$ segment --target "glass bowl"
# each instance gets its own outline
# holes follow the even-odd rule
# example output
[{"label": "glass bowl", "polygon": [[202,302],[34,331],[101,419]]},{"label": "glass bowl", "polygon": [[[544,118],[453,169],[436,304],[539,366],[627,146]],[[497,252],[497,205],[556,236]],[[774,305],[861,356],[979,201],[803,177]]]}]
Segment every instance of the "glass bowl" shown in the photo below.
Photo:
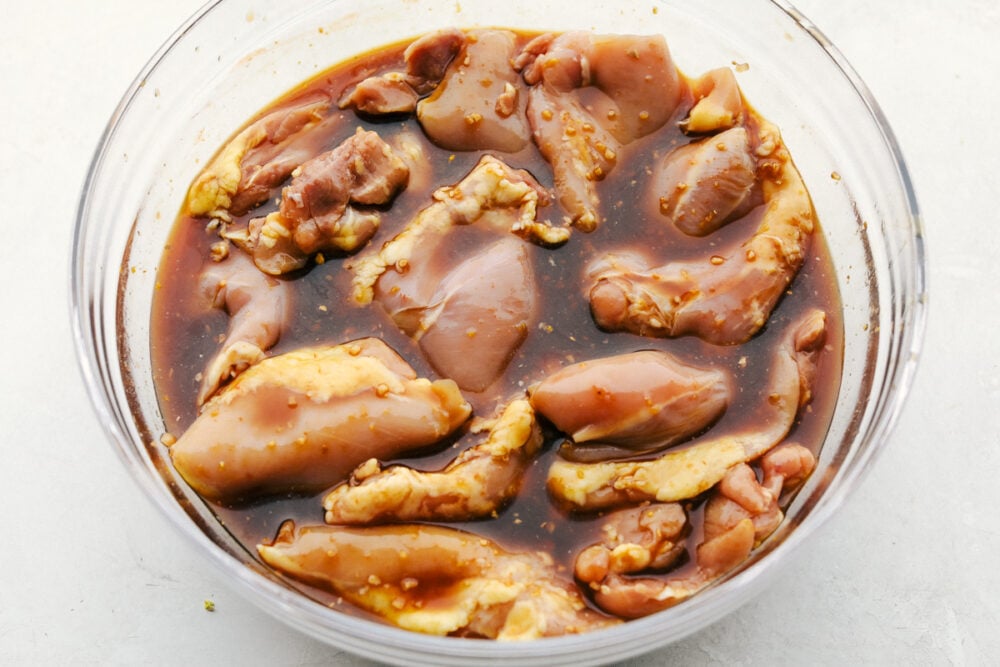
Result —
[{"label": "glass bowl", "polygon": [[[250,599],[282,621],[321,640],[367,657],[400,664],[591,664],[623,659],[680,639],[729,613],[755,595],[782,567],[797,546],[819,527],[853,490],[884,445],[912,381],[925,320],[925,261],[918,209],[910,181],[892,133],[866,87],[825,37],[785,1],[719,0],[709,3],[657,0],[611,3],[601,0],[578,0],[567,13],[564,3],[516,0],[499,3],[482,0],[298,0],[278,3],[249,0],[219,0],[184,24],[140,73],[115,112],[98,147],[84,187],[75,230],[72,273],[72,318],[82,371],[97,415],[125,466],[168,521]],[[241,123],[292,86],[331,65],[372,48],[453,24],[461,27],[502,26],[536,30],[588,29],[604,33],[664,33],[679,68],[688,75],[740,63],[739,81],[748,101],[779,126],[812,195],[836,265],[844,309],[845,342],[842,388],[816,471],[797,495],[778,531],[740,568],[690,601],[652,616],[588,634],[516,643],[424,636],[342,614],[306,598],[275,577],[228,534],[205,505],[173,471],[157,438],[165,429],[154,392],[149,347],[151,297],[161,250],[193,175]]]}]

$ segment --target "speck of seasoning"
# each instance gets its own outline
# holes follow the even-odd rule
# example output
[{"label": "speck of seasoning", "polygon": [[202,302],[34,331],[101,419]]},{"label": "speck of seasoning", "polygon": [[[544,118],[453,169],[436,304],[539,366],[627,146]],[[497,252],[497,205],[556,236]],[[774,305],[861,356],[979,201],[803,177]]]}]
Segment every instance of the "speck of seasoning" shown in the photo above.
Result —
[{"label": "speck of seasoning", "polygon": [[711,264],[716,265],[716,266],[721,265],[725,262],[725,258],[721,256],[717,255],[713,255],[710,259]]},{"label": "speck of seasoning", "polygon": [[321,253],[317,253],[315,259],[315,261],[317,265],[321,265],[325,263],[325,256]]},{"label": "speck of seasoning", "polygon": [[732,64],[736,72],[742,73],[748,71],[750,67],[748,63],[742,62],[732,61]]},{"label": "speck of seasoning", "polygon": [[160,436],[160,442],[165,446],[169,447],[176,443],[177,439],[174,435],[168,432],[166,432]]},{"label": "speck of seasoning", "polygon": [[215,262],[220,262],[227,258],[229,254],[229,244],[226,240],[213,243],[210,247],[210,259]]},{"label": "speck of seasoning", "polygon": [[[544,109],[541,114],[542,118],[547,121],[553,119],[553,112],[549,109]],[[611,113],[614,113],[609,111],[609,118]]]},{"label": "speck of seasoning", "polygon": [[204,610],[208,612],[214,612],[216,608],[214,601],[209,599],[205,599],[203,603]]},{"label": "speck of seasoning", "polygon": [[833,171],[830,176],[832,180],[836,181],[840,181],[841,180],[841,176],[838,171]]},{"label": "speck of seasoning", "polygon": [[319,305],[317,309],[323,312],[327,312],[328,310],[327,306],[325,305]]}]

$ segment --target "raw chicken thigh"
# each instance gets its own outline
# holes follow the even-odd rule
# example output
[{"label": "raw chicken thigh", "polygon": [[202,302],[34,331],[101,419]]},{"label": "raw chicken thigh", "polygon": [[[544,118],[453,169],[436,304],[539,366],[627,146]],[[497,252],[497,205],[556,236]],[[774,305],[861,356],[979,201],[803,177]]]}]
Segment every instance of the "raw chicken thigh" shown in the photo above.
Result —
[{"label": "raw chicken thigh", "polygon": [[730,400],[731,386],[728,376],[720,370],[698,368],[681,362],[667,353],[650,350],[582,362],[565,368],[546,378],[530,392],[532,405],[561,431],[570,436],[574,444],[563,450],[563,455],[576,460],[596,460],[666,448],[698,433],[715,421],[725,410]]},{"label": "raw chicken thigh", "polygon": [[341,345],[305,348],[266,359],[242,373],[207,403],[198,418],[169,449],[173,464],[188,483],[207,499],[237,501],[272,493],[318,491],[344,480],[357,465],[371,457],[388,457],[440,442],[464,423],[472,411],[453,381],[419,379],[409,365],[379,339],[365,339]]},{"label": "raw chicken thigh", "polygon": [[241,243],[251,253],[258,268],[268,274],[280,275],[302,268],[315,252],[330,250],[350,253],[359,249],[375,234],[380,222],[380,211],[371,207],[388,203],[406,185],[409,174],[408,166],[377,133],[360,129],[334,149],[314,157],[297,168],[290,184],[283,189],[280,209],[261,219],[251,220],[245,239],[231,234],[230,238]]},{"label": "raw chicken thigh", "polygon": [[590,609],[575,587],[555,570],[550,557],[540,552],[509,552],[489,540],[451,528],[410,524],[363,528],[324,526],[296,528],[286,524],[274,543],[257,546],[263,560],[288,576],[328,589],[406,629],[434,635],[458,634],[512,641],[585,632],[617,623]]}]

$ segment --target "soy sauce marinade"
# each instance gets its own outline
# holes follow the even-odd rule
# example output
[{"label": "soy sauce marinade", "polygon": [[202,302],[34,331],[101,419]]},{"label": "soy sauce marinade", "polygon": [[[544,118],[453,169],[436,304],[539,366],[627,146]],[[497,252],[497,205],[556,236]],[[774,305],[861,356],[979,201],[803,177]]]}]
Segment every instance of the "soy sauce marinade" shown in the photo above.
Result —
[{"label": "soy sauce marinade", "polygon": [[[678,125],[694,103],[689,91],[672,119],[659,130],[624,147],[613,172],[598,184],[602,222],[592,234],[575,231],[566,245],[553,249],[527,244],[539,291],[539,318],[498,382],[481,393],[462,391],[476,416],[489,417],[510,400],[561,367],[580,361],[641,350],[663,350],[693,365],[720,367],[733,375],[735,391],[726,413],[709,431],[718,434],[753,424],[768,378],[773,351],[788,323],[815,306],[827,313],[827,348],[820,358],[811,405],[800,414],[789,437],[817,452],[827,431],[840,382],[842,338],[841,310],[832,264],[821,230],[815,229],[805,262],[762,331],[742,345],[712,345],[692,336],[665,340],[601,331],[593,322],[587,297],[586,265],[600,253],[633,249],[648,253],[657,263],[703,257],[746,240],[759,224],[762,206],[704,238],[692,238],[675,229],[649,201],[647,180],[655,164],[674,148],[690,141]],[[228,316],[200,297],[199,274],[211,264],[210,247],[219,241],[217,230],[185,210],[179,215],[161,261],[153,304],[151,347],[157,391],[168,432],[179,436],[197,416],[198,378],[226,335]],[[411,364],[420,377],[437,378],[415,342],[399,330],[378,304],[360,308],[351,300],[352,258],[326,253],[323,260],[285,277],[294,291],[294,315],[268,356],[319,344],[337,344],[368,336],[381,338]],[[331,113],[335,129],[314,146],[313,155],[332,149],[361,128],[375,130],[386,141],[404,131],[421,143],[430,173],[423,186],[412,181],[383,212],[379,231],[359,256],[375,251],[430,203],[433,190],[460,181],[487,152],[514,168],[529,171],[545,188],[553,187],[552,169],[533,144],[513,155],[494,151],[456,152],[440,149],[425,137],[414,115],[374,118],[335,108]],[[573,515],[554,505],[545,488],[545,477],[562,437],[548,426],[543,450],[527,471],[518,497],[493,519],[449,525],[492,539],[509,550],[544,550],[552,555],[558,567],[571,576],[575,555],[599,537],[601,515]],[[253,554],[255,545],[273,538],[282,522],[292,518],[298,526],[323,522],[322,493],[314,495],[283,495],[236,505],[212,504],[223,525]],[[334,67],[281,98],[264,112],[290,105],[321,90],[338,100],[342,91],[370,74],[402,65],[405,44],[384,48]],[[435,450],[392,461],[421,470],[437,470],[483,437],[462,431]],[[475,224],[455,228],[446,241],[457,259],[468,255],[488,238]],[[701,498],[687,502],[692,527],[686,568],[691,566],[699,534]],[[539,210],[538,219],[560,224],[566,215],[555,199]],[[232,222],[235,226],[278,209],[274,198]],[[308,588],[309,595],[338,606],[333,596]],[[343,603],[345,611],[367,615]],[[521,45],[532,36],[521,32]]]}]

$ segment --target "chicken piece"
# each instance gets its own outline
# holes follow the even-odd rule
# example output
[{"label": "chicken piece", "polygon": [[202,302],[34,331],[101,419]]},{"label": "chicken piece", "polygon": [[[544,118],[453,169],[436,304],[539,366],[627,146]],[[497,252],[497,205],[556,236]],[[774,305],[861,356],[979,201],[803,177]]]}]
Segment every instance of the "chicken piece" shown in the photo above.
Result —
[{"label": "chicken piece", "polygon": [[377,254],[365,257],[354,264],[353,298],[360,305],[367,305],[374,299],[376,282],[382,295],[382,304],[391,313],[404,311],[414,304],[427,303],[436,288],[436,282],[424,277],[433,274],[435,270],[426,259],[432,255],[442,240],[454,227],[479,222],[484,228],[512,232],[548,245],[557,245],[568,240],[569,230],[536,220],[538,206],[548,203],[548,193],[527,171],[513,169],[495,157],[485,155],[467,176],[456,185],[438,189],[433,195],[434,203],[421,211],[399,234],[385,244]]},{"label": "chicken piece", "polygon": [[594,282],[590,295],[591,312],[598,326],[607,331],[627,331],[649,337],[673,337],[691,334],[714,344],[738,344],[750,339],[766,322],[777,302],[803,263],[814,227],[815,215],[809,195],[774,126],[761,120],[756,150],[757,168],[766,207],[761,222],[752,237],[735,249],[698,260],[672,262],[654,269],[644,269],[627,259],[601,258],[590,272]]},{"label": "chicken piece", "polygon": [[348,484],[339,485],[324,499],[325,521],[331,524],[371,524],[389,519],[395,521],[466,521],[492,516],[519,492],[523,473],[541,446],[542,438],[529,403],[522,399],[511,402],[491,427],[485,441],[464,451],[440,472],[422,472],[400,465],[383,469],[376,459],[371,459],[354,471]]},{"label": "chicken piece", "polygon": [[704,539],[711,539],[733,529],[744,519],[751,519],[755,532],[755,547],[776,530],[784,517],[779,505],[781,494],[801,484],[814,471],[816,459],[810,450],[798,444],[784,443],[766,453],[760,460],[764,478],[759,484],[752,468],[746,464],[740,464],[730,469],[719,483],[707,501],[704,512]]},{"label": "chicken piece", "polygon": [[661,128],[673,114],[681,99],[683,86],[663,36],[593,35],[581,32],[569,32],[555,37],[545,35],[529,43],[514,63],[522,69],[525,81],[533,87],[529,94],[528,117],[535,143],[552,168],[560,201],[569,214],[572,223],[584,231],[592,231],[599,223],[599,198],[595,185],[614,168],[621,146]]},{"label": "chicken piece", "polygon": [[370,338],[340,345],[305,348],[263,360],[248,369],[206,403],[200,415],[169,450],[175,468],[200,495],[214,501],[240,501],[266,494],[290,492],[315,492],[343,481],[358,464],[373,457],[389,458],[440,442],[465,422],[472,411],[453,381],[418,379],[412,368],[381,340]]},{"label": "chicken piece", "polygon": [[466,34],[455,28],[446,28],[422,36],[410,44],[404,52],[407,80],[417,93],[426,94],[435,88],[444,77],[449,65],[459,53],[466,42]]},{"label": "chicken piece", "polygon": [[[536,292],[534,276],[526,244],[508,236],[485,247],[440,278],[437,289],[425,304],[414,303],[403,313],[391,313],[404,331],[416,339],[431,365],[442,376],[451,378],[465,391],[480,392],[492,385],[501,375],[526,337],[536,313]],[[415,321],[416,327],[407,326]]]},{"label": "chicken piece", "polygon": [[371,115],[378,115],[412,113],[416,108],[419,97],[402,72],[388,72],[380,75],[369,77],[361,81],[348,93],[343,96],[339,102],[340,109],[351,107],[360,112]]},{"label": "chicken piece", "polygon": [[353,107],[360,112],[371,115],[410,113],[416,110],[419,97],[434,90],[441,81],[449,64],[460,51],[466,40],[465,34],[456,29],[450,28],[425,35],[409,45],[404,53],[405,71],[391,71],[368,77],[357,84],[339,100],[339,108]]},{"label": "chicken piece", "polygon": [[[604,611],[628,619],[643,617],[670,607],[689,598],[746,560],[753,547],[754,528],[751,520],[745,519],[728,532],[701,543],[696,549],[696,567],[692,572],[664,577],[637,576],[633,577],[609,569],[603,579],[586,582],[594,589],[594,601]],[[601,573],[599,568],[592,571],[595,575]]]},{"label": "chicken piece", "polygon": [[532,129],[532,136],[542,154],[552,167],[554,184],[560,203],[569,214],[568,222],[585,232],[593,231],[599,224],[598,206],[600,201],[595,184],[604,178],[615,166],[621,145],[615,138],[594,120],[579,101],[567,96],[554,93],[541,86],[531,88],[528,97],[527,113]]},{"label": "chicken piece", "polygon": [[582,550],[575,561],[575,574],[578,580],[593,591],[595,603],[604,610],[624,618],[639,618],[671,606],[689,597],[744,560],[751,549],[747,544],[746,524],[742,524],[717,540],[706,539],[696,552],[697,566],[693,572],[663,577],[632,577],[627,575],[662,571],[674,565],[686,553],[687,519],[684,509],[678,504],[655,504],[618,511],[608,515],[602,528],[603,540]]},{"label": "chicken piece", "polygon": [[257,549],[264,562],[287,576],[327,590],[401,628],[432,635],[452,635],[493,638],[508,641],[580,633],[612,625],[618,622],[591,610],[571,582],[563,580],[547,554],[540,552],[509,552],[485,538],[453,529],[424,525],[399,525],[363,528],[320,526],[298,528],[285,524],[273,544],[260,544]]},{"label": "chicken piece", "polygon": [[[660,35],[643,36],[629,35],[596,35],[585,32],[567,32],[554,37],[546,35],[526,45],[514,66],[522,68],[525,81],[531,85],[542,85],[556,93],[570,93],[594,109],[594,122],[610,131],[617,140],[624,144],[651,133],[665,125],[677,108],[683,96],[684,85],[670,55],[665,39]],[[581,89],[594,88],[580,95]]]},{"label": "chicken piece", "polygon": [[681,122],[681,128],[687,133],[712,133],[733,128],[743,120],[744,107],[741,92],[732,70],[725,68],[719,68],[710,71],[692,82],[691,88],[696,100],[687,118]]},{"label": "chicken piece", "polygon": [[278,145],[265,144],[245,157],[242,164],[243,177],[228,211],[233,215],[241,215],[266,202],[277,198],[280,194],[279,189],[298,167],[313,157],[326,146],[333,142],[335,136],[341,129],[342,117],[338,115],[324,118],[306,131],[298,133]]},{"label": "chicken piece", "polygon": [[326,250],[336,250],[350,253],[360,248],[373,236],[379,225],[380,217],[378,210],[360,209],[356,206],[373,206],[387,204],[406,185],[409,174],[408,166],[376,132],[359,130],[333,150],[320,154],[301,165],[289,186],[283,188],[280,208],[262,220],[255,220],[250,224],[245,246],[253,255],[255,264],[265,273],[279,275],[302,268],[314,253]]},{"label": "chicken piece", "polygon": [[672,221],[675,226],[686,234],[699,237],[710,234],[728,222],[746,214],[753,199],[751,195],[756,178],[756,164],[750,148],[747,132],[743,127],[737,127],[676,149],[667,155],[657,168],[651,181],[650,193],[658,202],[660,212]]},{"label": "chicken piece", "polygon": [[590,511],[645,501],[672,502],[695,497],[720,481],[731,467],[758,458],[779,443],[788,433],[800,408],[810,400],[816,360],[825,343],[825,313],[812,309],[789,327],[774,355],[768,386],[756,415],[760,430],[736,432],[701,441],[687,448],[666,453],[653,460],[593,463],[553,462],[548,474],[548,488],[552,496],[575,510]]},{"label": "chicken piece", "polygon": [[199,281],[202,292],[215,308],[225,310],[230,316],[229,327],[221,349],[209,363],[203,374],[196,405],[201,406],[220,386],[265,357],[265,352],[277,343],[292,314],[292,298],[288,285],[284,282],[262,274],[245,254],[237,252],[229,255],[224,261],[210,265],[202,274]]},{"label": "chicken piece", "polygon": [[306,159],[301,140],[319,125],[328,130],[331,123],[323,122],[331,105],[330,99],[324,96],[318,98],[314,96],[268,114],[254,122],[239,133],[219,152],[195,180],[188,192],[187,207],[191,215],[220,217],[228,220],[230,215],[241,215],[269,198],[271,189],[285,180],[298,165]]},{"label": "chicken piece", "polygon": [[666,352],[648,350],[582,362],[561,369],[530,390],[530,399],[533,407],[573,440],[573,445],[560,451],[567,458],[579,461],[593,461],[667,448],[698,433],[716,421],[725,411],[732,393],[731,380],[723,370],[701,368],[683,363]]},{"label": "chicken piece", "polygon": [[664,504],[656,503],[616,511],[606,516],[602,528],[602,541],[586,548],[578,554],[574,567],[576,578],[586,584],[598,584],[612,574],[624,574],[647,570],[663,570],[674,564],[685,552],[687,517],[683,508],[677,503]]},{"label": "chicken piece", "polygon": [[[809,450],[799,445],[789,443],[778,446],[763,456],[764,481],[759,485],[751,467],[742,463],[730,468],[715,488],[705,506],[703,540],[696,550],[696,569],[692,573],[661,578],[623,576],[643,571],[662,569],[661,561],[673,562],[670,555],[680,528],[676,519],[658,517],[644,507],[610,514],[606,534],[615,537],[581,551],[576,563],[577,578],[595,590],[595,601],[603,610],[628,618],[645,616],[673,605],[689,597],[743,562],[754,548],[775,530],[784,517],[777,503],[781,493],[802,482],[814,469],[815,459]],[[629,533],[616,527],[623,522],[616,517],[631,511],[646,519],[645,530]],[[667,553],[659,562],[654,555]],[[624,531],[626,537],[616,537]]]},{"label": "chicken piece", "polygon": [[424,131],[435,144],[449,150],[492,150],[512,153],[521,150],[529,143],[530,135],[523,102],[524,83],[511,64],[516,52],[516,37],[513,32],[502,30],[484,30],[469,33],[460,52],[451,62],[442,80],[431,95],[417,104],[417,116]]}]

